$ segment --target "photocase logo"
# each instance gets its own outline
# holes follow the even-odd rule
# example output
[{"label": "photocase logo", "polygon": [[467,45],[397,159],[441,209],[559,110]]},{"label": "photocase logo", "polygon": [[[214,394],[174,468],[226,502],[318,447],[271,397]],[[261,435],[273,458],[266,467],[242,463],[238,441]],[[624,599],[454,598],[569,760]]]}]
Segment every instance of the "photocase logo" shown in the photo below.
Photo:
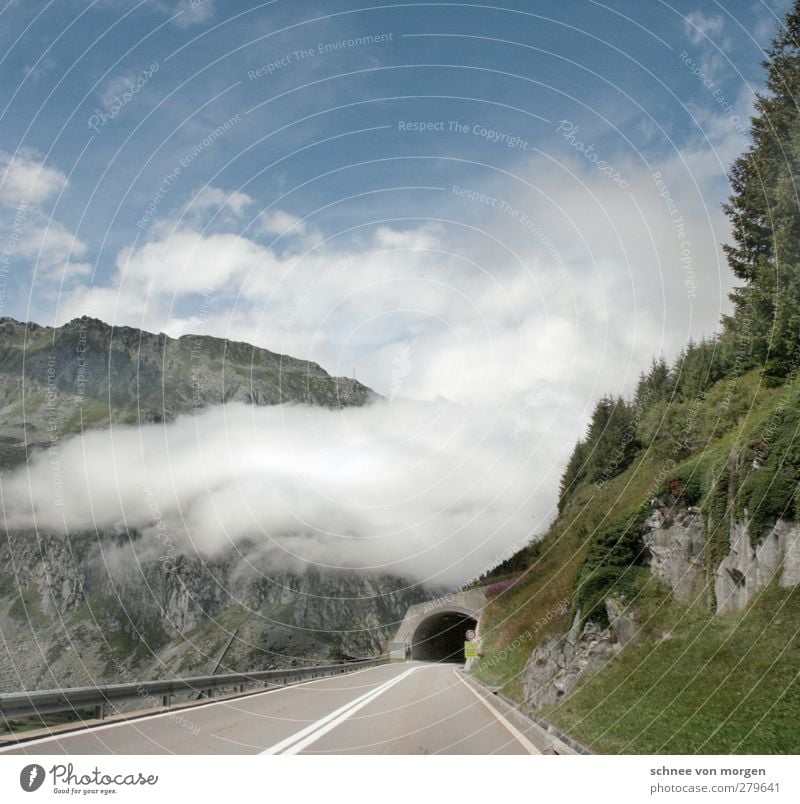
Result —
[{"label": "photocase logo", "polygon": [[20,784],[23,790],[27,792],[34,792],[40,788],[45,778],[45,770],[41,765],[35,764],[31,764],[24,767],[20,774]]}]

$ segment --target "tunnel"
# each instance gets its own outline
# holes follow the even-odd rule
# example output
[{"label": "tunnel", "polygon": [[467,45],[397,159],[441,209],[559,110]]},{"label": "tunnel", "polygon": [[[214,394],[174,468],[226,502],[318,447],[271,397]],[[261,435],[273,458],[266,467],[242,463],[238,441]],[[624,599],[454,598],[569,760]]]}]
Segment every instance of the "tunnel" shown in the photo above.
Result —
[{"label": "tunnel", "polygon": [[466,631],[477,629],[477,622],[473,617],[457,611],[443,611],[432,615],[421,622],[413,634],[411,652],[411,658],[428,661],[464,663],[464,643],[466,639]]}]

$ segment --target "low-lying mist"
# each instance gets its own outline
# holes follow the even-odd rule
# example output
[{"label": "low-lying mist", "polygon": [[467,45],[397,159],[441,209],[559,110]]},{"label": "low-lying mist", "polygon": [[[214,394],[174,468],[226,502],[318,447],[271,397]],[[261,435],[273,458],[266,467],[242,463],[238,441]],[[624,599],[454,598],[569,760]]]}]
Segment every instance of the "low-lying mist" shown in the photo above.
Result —
[{"label": "low-lying mist", "polygon": [[134,529],[143,533],[144,548],[155,553],[168,548],[214,558],[245,541],[267,554],[276,567],[347,568],[402,576],[434,586],[457,585],[489,568],[503,554],[522,546],[550,517],[557,476],[553,452],[535,432],[526,431],[522,439],[509,409],[465,408],[445,401],[430,403],[395,400],[336,411],[295,405],[260,407],[232,404],[181,417],[167,425],[119,426],[66,439],[55,450],[39,453],[26,465],[0,479],[7,528],[35,528],[65,534],[89,530]]}]

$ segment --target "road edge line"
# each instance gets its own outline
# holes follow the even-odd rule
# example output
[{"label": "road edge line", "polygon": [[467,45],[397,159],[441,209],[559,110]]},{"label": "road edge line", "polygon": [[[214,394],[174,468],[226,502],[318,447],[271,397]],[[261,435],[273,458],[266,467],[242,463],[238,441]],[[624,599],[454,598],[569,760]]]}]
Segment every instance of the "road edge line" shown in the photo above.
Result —
[{"label": "road edge line", "polygon": [[556,755],[594,755],[593,751],[573,737],[563,732],[553,724],[534,713],[528,706],[520,704],[510,698],[498,689],[483,682],[473,674],[464,672],[464,676],[475,686],[485,690],[491,700],[499,699],[507,709],[507,713],[527,725],[532,725],[545,741],[549,742],[551,748]]},{"label": "road edge line", "polygon": [[539,749],[518,729],[483,696],[468,683],[459,672],[458,670],[453,670],[457,677],[464,685],[495,717],[524,748],[529,754],[536,755],[541,755],[542,751]]}]

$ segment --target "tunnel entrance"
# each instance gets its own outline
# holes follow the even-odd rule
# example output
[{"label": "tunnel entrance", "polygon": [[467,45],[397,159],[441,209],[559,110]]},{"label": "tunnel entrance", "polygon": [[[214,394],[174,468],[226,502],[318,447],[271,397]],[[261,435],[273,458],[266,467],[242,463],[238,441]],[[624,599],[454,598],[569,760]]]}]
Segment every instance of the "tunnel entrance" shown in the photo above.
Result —
[{"label": "tunnel entrance", "polygon": [[460,612],[444,611],[432,615],[421,622],[415,631],[412,640],[411,657],[418,660],[460,663],[465,663],[464,646],[466,631],[477,629],[477,623],[474,618]]}]

